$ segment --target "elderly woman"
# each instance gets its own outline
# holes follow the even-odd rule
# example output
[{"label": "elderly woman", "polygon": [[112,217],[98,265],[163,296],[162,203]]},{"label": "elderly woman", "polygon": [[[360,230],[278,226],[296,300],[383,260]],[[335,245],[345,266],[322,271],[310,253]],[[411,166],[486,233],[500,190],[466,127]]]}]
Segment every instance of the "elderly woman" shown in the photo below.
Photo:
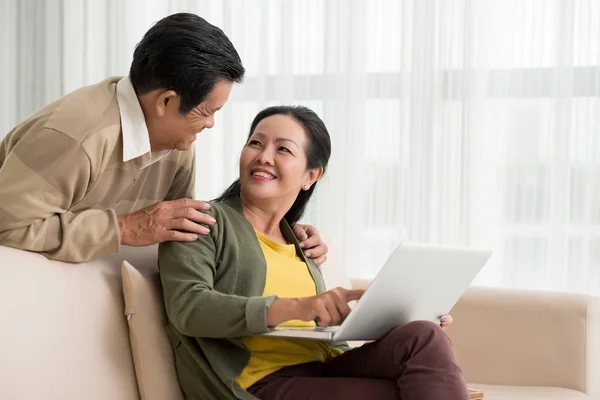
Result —
[{"label": "elderly woman", "polygon": [[331,152],[330,138],[325,125],[315,113],[305,107],[271,107],[260,112],[252,122],[249,138],[240,156],[240,177],[213,203],[209,212],[217,221],[209,236],[200,236],[196,242],[170,242],[161,244],[159,252],[160,271],[169,323],[167,332],[175,353],[177,373],[181,387],[188,399],[368,399],[429,399],[468,400],[467,389],[447,336],[440,326],[429,322],[417,321],[395,328],[382,339],[351,350],[343,343],[327,343],[322,341],[258,336],[281,324],[313,324],[315,319],[323,326],[340,324],[350,311],[347,302],[360,298],[362,291],[339,288],[327,292],[320,272],[312,260],[305,256],[291,228],[297,223],[326,168]]}]

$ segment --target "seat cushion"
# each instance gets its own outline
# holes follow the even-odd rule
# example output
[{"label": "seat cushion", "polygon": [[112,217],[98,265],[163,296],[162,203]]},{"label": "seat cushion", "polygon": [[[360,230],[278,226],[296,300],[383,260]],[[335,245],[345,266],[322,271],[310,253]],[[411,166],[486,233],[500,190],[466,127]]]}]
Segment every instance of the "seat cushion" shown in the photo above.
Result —
[{"label": "seat cushion", "polygon": [[173,353],[164,329],[167,323],[167,319],[163,304],[158,273],[155,271],[147,278],[128,262],[124,260],[121,270],[125,303],[125,310],[128,320],[130,342],[139,391],[142,400],[179,400],[183,398],[176,374]]},{"label": "seat cushion", "polygon": [[468,386],[484,391],[484,400],[563,400],[590,399],[589,396],[581,392],[569,389],[550,387],[513,386],[491,385],[473,383]]}]

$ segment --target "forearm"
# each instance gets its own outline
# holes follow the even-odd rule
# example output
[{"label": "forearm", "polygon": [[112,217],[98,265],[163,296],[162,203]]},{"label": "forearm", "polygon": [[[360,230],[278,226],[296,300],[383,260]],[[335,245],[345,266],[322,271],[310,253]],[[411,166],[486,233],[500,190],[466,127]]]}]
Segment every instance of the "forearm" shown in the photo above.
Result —
[{"label": "forearm", "polygon": [[69,211],[76,204],[80,204],[94,183],[95,172],[90,159],[79,141],[52,129],[43,129],[29,132],[11,149],[0,170],[0,244],[12,247],[41,253],[49,258],[63,261],[76,262],[85,261],[109,253],[119,251],[119,233],[115,211],[97,209],[74,212]]},{"label": "forearm", "polygon": [[269,332],[266,319],[266,313],[276,297],[246,297],[226,294],[207,288],[196,286],[182,288],[181,295],[173,295],[169,291],[165,293],[166,306],[169,319],[176,329],[187,336],[195,337],[216,338],[241,337]]},{"label": "forearm", "polygon": [[266,322],[268,326],[276,326],[289,320],[300,319],[299,314],[299,299],[295,298],[280,298],[275,300],[267,310],[266,315]]},{"label": "forearm", "polygon": [[[223,268],[223,274],[228,277],[227,264],[218,265],[214,237],[219,236],[219,224],[217,223],[209,236],[200,236],[194,242],[164,242],[159,245],[159,268],[164,297],[165,306],[170,323],[181,333],[187,336],[211,338],[243,337],[268,332],[270,329],[267,323],[267,312],[277,298],[273,297],[232,295],[226,283],[222,292],[214,288],[218,268]],[[260,293],[257,288],[249,293]],[[237,268],[234,264],[229,268]]]},{"label": "forearm", "polygon": [[68,212],[33,221],[17,220],[0,222],[0,244],[11,247],[40,253],[51,259],[69,262],[83,262],[107,254],[118,252],[120,237],[117,222],[117,218],[113,210],[87,210],[76,213]]}]

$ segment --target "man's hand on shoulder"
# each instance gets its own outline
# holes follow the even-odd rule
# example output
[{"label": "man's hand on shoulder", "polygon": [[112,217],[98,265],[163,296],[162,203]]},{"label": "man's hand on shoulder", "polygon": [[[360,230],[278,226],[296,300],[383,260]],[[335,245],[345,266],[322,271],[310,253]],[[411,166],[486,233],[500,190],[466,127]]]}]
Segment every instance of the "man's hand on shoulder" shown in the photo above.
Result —
[{"label": "man's hand on shoulder", "polygon": [[135,246],[146,246],[168,241],[195,241],[199,235],[206,235],[211,232],[205,225],[212,225],[216,222],[213,217],[203,212],[211,207],[208,203],[187,198],[160,202],[152,205],[130,214],[118,216],[118,221],[122,245]]},{"label": "man's hand on shoulder", "polygon": [[294,232],[300,243],[300,245],[304,250],[306,256],[310,258],[320,267],[327,260],[328,247],[322,240],[319,232],[315,227],[308,225],[296,224],[294,227]]}]

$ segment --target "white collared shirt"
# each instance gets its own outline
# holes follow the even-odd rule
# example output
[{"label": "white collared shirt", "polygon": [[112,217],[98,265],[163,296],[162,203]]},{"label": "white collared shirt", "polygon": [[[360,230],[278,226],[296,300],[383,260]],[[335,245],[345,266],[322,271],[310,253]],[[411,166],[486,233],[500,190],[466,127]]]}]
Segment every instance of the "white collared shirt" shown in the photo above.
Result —
[{"label": "white collared shirt", "polygon": [[[132,84],[128,76],[121,78],[117,84],[117,100],[119,107],[123,139],[123,162],[126,162],[151,152],[151,148],[149,134],[142,109]],[[148,163],[141,168],[145,168],[158,161],[171,153],[172,149],[151,153],[150,159]]]}]

